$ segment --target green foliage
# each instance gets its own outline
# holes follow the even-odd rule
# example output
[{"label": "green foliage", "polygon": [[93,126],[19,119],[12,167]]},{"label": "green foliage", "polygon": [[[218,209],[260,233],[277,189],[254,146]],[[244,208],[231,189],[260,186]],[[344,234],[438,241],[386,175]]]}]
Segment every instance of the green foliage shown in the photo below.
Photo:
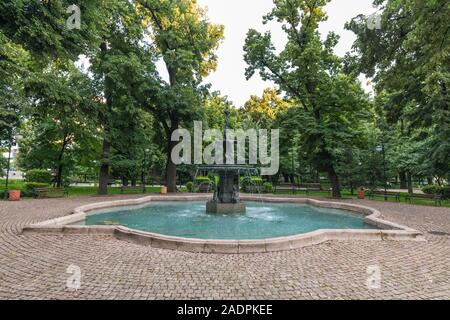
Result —
[{"label": "green foliage", "polygon": [[423,0],[378,0],[375,4],[383,8],[381,19],[381,30],[371,30],[366,26],[367,17],[360,15],[347,24],[347,28],[355,33],[357,37],[354,47],[356,55],[353,60],[358,71],[373,77],[378,97],[382,97],[384,101],[379,101],[379,107],[389,124],[399,126],[402,139],[411,137],[408,142],[412,144],[412,148],[419,146],[410,157],[402,151],[401,162],[403,166],[413,167],[411,171],[436,177],[440,180],[447,178],[450,171],[450,97],[448,88],[450,84],[450,41],[448,23],[450,8],[445,1]]},{"label": "green foliage", "polygon": [[257,96],[251,96],[250,100],[246,102],[244,108],[243,113],[251,118],[254,125],[261,128],[268,129],[272,128],[274,122],[276,118],[279,113],[285,111],[289,107],[289,103],[281,98],[277,93],[276,89],[272,88],[265,89],[261,98]]},{"label": "green foliage", "polygon": [[430,185],[423,187],[422,190],[425,194],[438,194],[442,195],[444,199],[450,199],[450,186],[447,186]]},{"label": "green foliage", "polygon": [[273,193],[274,188],[272,183],[269,182],[265,182],[263,185],[263,192],[266,193]]},{"label": "green foliage", "polygon": [[[5,159],[1,154],[0,156],[0,177],[2,177],[6,175],[7,161],[6,157]],[[1,148],[0,151],[1,153]]]},{"label": "green foliage", "polygon": [[35,188],[44,188],[50,186],[48,185],[50,184],[46,183],[30,182],[26,182],[25,185],[24,191],[28,192],[32,192]]},{"label": "green foliage", "polygon": [[270,31],[263,34],[251,28],[247,34],[244,58],[248,65],[246,75],[249,80],[257,71],[263,79],[275,82],[293,106],[279,116],[279,126],[284,129],[281,135],[287,139],[297,136],[304,152],[317,170],[327,172],[333,186],[333,196],[340,197],[340,185],[336,170],[339,163],[343,161],[344,150],[358,142],[359,133],[365,126],[364,120],[371,117],[369,98],[364,92],[355,74],[348,73],[342,60],[332,52],[339,38],[332,32],[323,41],[318,31],[319,23],[326,20],[324,7],[329,1],[325,0],[317,1],[300,0],[296,1],[281,0],[275,2],[275,8],[264,18],[264,22],[277,21],[283,25],[283,30],[287,35],[288,41],[283,51],[278,54],[273,44]]},{"label": "green foliage", "polygon": [[203,176],[197,176],[194,181],[197,184],[209,184],[211,180],[209,177]]},{"label": "green foliage", "polygon": [[188,192],[193,192],[193,182],[187,182],[186,184],[186,188]]},{"label": "green foliage", "polygon": [[41,183],[50,184],[52,181],[52,175],[48,170],[42,169],[31,169],[33,170],[28,170],[26,173],[26,180],[29,182]]},{"label": "green foliage", "polygon": [[257,192],[261,191],[263,183],[263,179],[261,177],[257,176],[242,176],[240,179],[240,186],[244,192]]}]

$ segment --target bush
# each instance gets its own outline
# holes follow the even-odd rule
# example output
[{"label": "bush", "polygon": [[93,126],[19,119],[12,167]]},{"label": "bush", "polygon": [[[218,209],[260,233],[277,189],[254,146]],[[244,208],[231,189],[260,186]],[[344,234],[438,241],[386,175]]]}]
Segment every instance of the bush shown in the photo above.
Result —
[{"label": "bush", "polygon": [[186,186],[188,192],[193,192],[193,182],[188,182],[187,181]]},{"label": "bush", "polygon": [[273,193],[273,188],[274,190],[272,183],[268,182],[267,182],[263,184],[263,192],[266,193]]},{"label": "bush", "polygon": [[29,182],[25,184],[25,186],[24,191],[28,192],[28,191],[32,192],[35,188],[44,188],[49,186],[49,184],[43,183],[33,182]]},{"label": "bush", "polygon": [[243,176],[245,177],[241,177],[240,184],[241,182],[241,187],[244,192],[249,192],[253,193],[256,192],[260,192],[262,189],[263,181],[261,177],[255,176],[249,177],[251,176]]},{"label": "bush", "polygon": [[21,189],[21,196],[24,197],[33,197],[34,195],[34,189],[37,188],[41,188],[48,187],[49,185],[44,183],[28,182],[30,183],[25,183]]},{"label": "bush", "polygon": [[209,179],[211,178],[203,176],[199,176],[195,178],[195,181],[194,179],[196,185],[205,184],[209,184],[211,180]]},{"label": "bush", "polygon": [[422,191],[426,194],[440,194],[445,199],[450,199],[450,186],[441,186],[443,187],[436,185],[429,185],[424,187],[423,186]]},{"label": "bush", "polygon": [[32,182],[50,184],[52,181],[52,177],[51,173],[44,169],[33,169],[26,172],[26,181],[28,182]]}]

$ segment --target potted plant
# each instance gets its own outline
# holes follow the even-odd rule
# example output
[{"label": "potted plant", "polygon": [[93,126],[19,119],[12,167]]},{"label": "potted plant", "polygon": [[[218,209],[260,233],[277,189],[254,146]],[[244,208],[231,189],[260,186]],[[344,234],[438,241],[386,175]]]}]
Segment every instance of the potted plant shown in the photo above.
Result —
[{"label": "potted plant", "polygon": [[360,187],[359,189],[358,187],[358,199],[365,199],[365,189],[364,187]]},{"label": "potted plant", "polygon": [[20,201],[21,191],[19,190],[10,190],[9,193],[9,201]]}]

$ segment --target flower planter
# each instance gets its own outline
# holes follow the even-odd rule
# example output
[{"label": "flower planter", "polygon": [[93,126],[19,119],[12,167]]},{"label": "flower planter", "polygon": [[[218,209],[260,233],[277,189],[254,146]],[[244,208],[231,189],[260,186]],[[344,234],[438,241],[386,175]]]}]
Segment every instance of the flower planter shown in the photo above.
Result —
[{"label": "flower planter", "polygon": [[160,191],[161,194],[167,194],[167,187],[165,186],[161,186]]},{"label": "flower planter", "polygon": [[19,190],[13,190],[9,191],[9,201],[20,201],[21,191]]},{"label": "flower planter", "polygon": [[358,196],[357,194],[358,199],[365,199],[365,190],[363,189],[359,189],[358,192]]}]

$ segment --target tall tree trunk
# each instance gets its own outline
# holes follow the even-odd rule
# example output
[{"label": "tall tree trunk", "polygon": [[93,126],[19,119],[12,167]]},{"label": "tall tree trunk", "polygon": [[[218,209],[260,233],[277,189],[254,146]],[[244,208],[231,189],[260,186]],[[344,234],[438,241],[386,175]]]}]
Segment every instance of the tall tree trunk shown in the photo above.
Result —
[{"label": "tall tree trunk", "polygon": [[179,125],[177,121],[172,121],[171,127],[167,130],[167,138],[168,142],[167,155],[166,178],[167,187],[169,193],[177,193],[176,177],[177,179],[177,169],[176,165],[173,161],[171,155],[173,150],[178,143],[175,141],[171,141],[172,133],[177,129]]},{"label": "tall tree trunk", "polygon": [[63,165],[61,164],[59,164],[57,168],[56,181],[56,187],[58,188],[62,187],[62,177]]},{"label": "tall tree trunk", "polygon": [[408,193],[411,194],[413,193],[412,176],[413,175],[409,172],[407,172],[407,183]]},{"label": "tall tree trunk", "polygon": [[400,189],[407,189],[407,180],[406,173],[405,171],[401,171],[400,173],[399,171],[400,185]]},{"label": "tall tree trunk", "polygon": [[109,173],[109,159],[110,147],[110,143],[107,137],[106,138],[107,133],[105,131],[105,137],[103,141],[103,144],[101,158],[101,164],[99,178],[99,182],[98,195],[107,195],[108,191]]},{"label": "tall tree trunk", "polygon": [[58,163],[56,177],[56,187],[60,188],[62,185],[62,176],[63,166],[62,161],[65,151],[68,141],[67,136],[69,135],[65,134],[64,134],[62,146],[59,153],[58,158]]},{"label": "tall tree trunk", "polygon": [[341,190],[339,178],[333,166],[331,164],[328,169],[328,175],[332,188],[332,197],[335,198],[340,198],[342,197],[341,192]]}]

